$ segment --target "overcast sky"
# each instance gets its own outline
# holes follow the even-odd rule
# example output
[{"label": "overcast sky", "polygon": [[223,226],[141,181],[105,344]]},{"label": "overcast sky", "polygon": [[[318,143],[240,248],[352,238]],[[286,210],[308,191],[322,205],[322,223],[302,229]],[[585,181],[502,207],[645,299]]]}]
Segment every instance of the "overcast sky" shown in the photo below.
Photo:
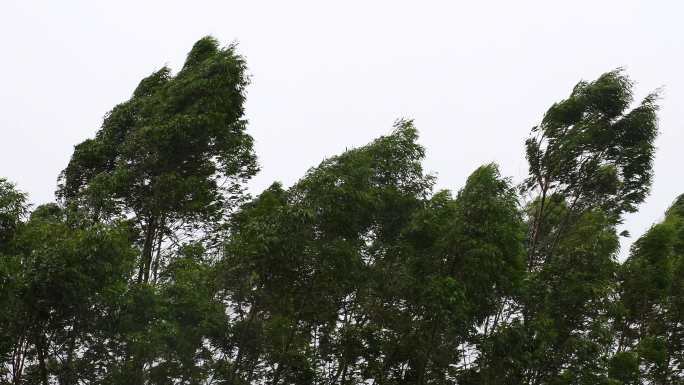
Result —
[{"label": "overcast sky", "polygon": [[438,188],[459,189],[476,166],[494,161],[517,183],[525,176],[527,166],[523,154],[523,141],[551,104],[566,97],[579,79],[591,80],[615,67],[624,67],[637,84],[637,97],[664,85],[653,189],[639,213],[629,216],[624,227],[636,238],[663,214],[675,197],[684,191],[684,34],[682,1],[441,1],[310,1],[60,1],[1,0],[0,13],[0,176],[12,180],[38,204],[53,200],[57,174],[66,166],[75,144],[94,135],[107,111],[129,97],[140,79],[166,64],[177,71],[195,40],[211,33],[223,43],[239,42],[239,52],[246,57],[253,82],[248,90],[247,115],[262,169],[250,186],[255,194],[276,179],[290,186],[310,167],[318,164],[322,159],[389,133],[396,118],[414,118],[427,152],[426,169],[438,175]]}]

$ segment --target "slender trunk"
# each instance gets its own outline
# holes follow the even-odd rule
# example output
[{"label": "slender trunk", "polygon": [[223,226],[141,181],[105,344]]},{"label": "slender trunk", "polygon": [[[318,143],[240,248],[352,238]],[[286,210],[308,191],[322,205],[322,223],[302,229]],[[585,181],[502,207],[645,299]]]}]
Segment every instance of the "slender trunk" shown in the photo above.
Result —
[{"label": "slender trunk", "polygon": [[154,240],[157,232],[157,228],[156,217],[152,217],[146,224],[144,243],[139,266],[138,279],[138,283],[149,283],[149,273],[152,257]]},{"label": "slender trunk", "polygon": [[539,235],[541,228],[541,223],[544,212],[548,187],[548,183],[543,183],[541,200],[539,209],[533,223],[533,228],[532,239],[529,252],[528,253],[528,271],[532,271],[534,264],[534,255],[536,252],[536,248],[538,241]]},{"label": "slender trunk", "polygon": [[15,385],[21,385],[26,353],[26,339],[24,335],[21,335],[18,342],[15,347],[13,351],[12,364],[12,383]]},{"label": "slender trunk", "polygon": [[546,256],[546,261],[550,260],[552,256],[555,249],[560,242],[562,233],[566,230],[572,216],[575,206],[581,195],[581,192],[578,192],[570,206],[567,213],[563,219],[557,231],[550,248]]},{"label": "slender trunk", "polygon": [[159,234],[157,239],[156,250],[156,254],[152,266],[153,280],[153,284],[156,284],[158,276],[158,272],[160,263],[161,253],[161,249],[163,238],[163,231],[165,224],[165,219],[162,215],[161,224],[159,227]]},{"label": "slender trunk", "polygon": [[48,374],[46,362],[46,356],[45,352],[46,348],[46,338],[43,333],[39,338],[39,343],[37,347],[38,353],[38,359],[40,378],[42,385],[49,385],[48,378]]},{"label": "slender trunk", "polygon": [[[343,358],[342,361],[336,371],[334,375],[333,380],[329,383],[332,384],[343,384],[344,382],[344,378],[346,374],[348,363],[347,365],[346,359]],[[338,382],[340,378],[341,376],[343,381],[339,382]]]}]

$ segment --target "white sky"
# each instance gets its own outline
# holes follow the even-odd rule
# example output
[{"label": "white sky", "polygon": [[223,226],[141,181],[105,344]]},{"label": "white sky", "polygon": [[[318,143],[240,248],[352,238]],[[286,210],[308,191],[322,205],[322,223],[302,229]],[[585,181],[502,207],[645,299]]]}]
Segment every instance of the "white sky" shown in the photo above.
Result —
[{"label": "white sky", "polygon": [[495,160],[505,174],[520,182],[526,171],[522,141],[552,103],[566,97],[579,79],[593,80],[602,73],[623,65],[637,83],[637,97],[664,85],[653,191],[638,213],[628,217],[625,227],[635,238],[657,220],[677,195],[684,192],[684,75],[684,2],[678,1],[419,1],[271,1],[53,1],[1,0],[0,5],[0,172],[30,194],[32,203],[52,201],[58,173],[67,165],[74,145],[95,134],[106,111],[128,98],[140,79],[166,64],[177,71],[194,41],[209,33],[226,44],[236,40],[249,65],[252,82],[248,93],[247,112],[262,170],[250,185],[255,194],[277,179],[289,186],[320,160],[389,132],[396,118],[414,118],[427,152],[426,169],[438,175],[438,188],[458,190],[475,167]]}]

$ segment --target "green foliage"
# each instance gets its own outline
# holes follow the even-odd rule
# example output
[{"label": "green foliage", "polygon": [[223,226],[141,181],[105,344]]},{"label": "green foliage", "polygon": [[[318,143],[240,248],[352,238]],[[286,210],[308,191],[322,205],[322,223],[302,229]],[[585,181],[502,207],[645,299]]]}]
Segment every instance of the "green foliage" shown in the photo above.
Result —
[{"label": "green foliage", "polygon": [[644,199],[651,184],[657,107],[654,93],[632,108],[632,82],[618,69],[589,82],[580,82],[568,98],[551,106],[526,144],[530,175],[517,189],[492,163],[477,168],[458,192],[433,191],[434,177],[423,170],[424,151],[412,120],[397,120],[390,134],[323,161],[288,188],[277,182],[252,199],[243,194],[244,184],[258,169],[243,115],[247,67],[233,45],[222,49],[213,38],[203,38],[192,48],[182,69],[175,76],[165,67],[142,80],[129,99],[109,112],[96,136],[79,144],[59,180],[58,204],[41,205],[30,211],[24,194],[0,178],[0,384],[240,384],[382,384],[386,385],[507,384],[683,384],[684,380],[684,196],[679,197],[664,217],[634,244],[629,259],[621,265],[616,259],[619,246],[616,225]]},{"label": "green foliage", "polygon": [[97,363],[88,358],[91,352],[90,340],[100,332],[98,324],[105,323],[113,311],[111,305],[125,289],[132,272],[134,255],[127,229],[117,226],[97,225],[81,227],[67,223],[64,211],[52,203],[37,208],[20,228],[12,242],[10,252],[3,257],[4,279],[10,282],[9,301],[3,309],[2,330],[12,356],[7,373],[0,372],[4,376],[9,376],[14,383],[46,383],[49,373],[59,377],[61,382],[73,383],[78,372],[88,373]]},{"label": "green foliage", "polygon": [[681,322],[684,318],[684,282],[684,195],[679,197],[667,212],[664,221],[654,226],[633,245],[630,256],[621,268],[620,281],[621,296],[619,316],[617,320],[620,343],[620,351],[631,355],[638,364],[640,378],[644,378],[654,383],[681,383],[684,379],[684,326]]},{"label": "green foliage", "polygon": [[160,249],[163,239],[174,238],[179,229],[194,229],[199,223],[214,224],[220,221],[225,209],[233,207],[242,189],[241,184],[257,172],[256,158],[252,150],[253,140],[245,131],[244,109],[245,87],[247,83],[245,62],[235,51],[235,47],[219,48],[217,40],[207,37],[197,42],[189,54],[182,70],[174,77],[166,66],[142,80],[130,99],[109,112],[94,139],[89,139],[76,146],[71,161],[60,177],[60,187],[57,194],[67,205],[76,205],[89,211],[96,221],[132,216],[141,236],[140,282],[148,282],[157,272],[158,261],[153,261],[154,251]]},{"label": "green foliage", "polygon": [[494,331],[484,344],[479,361],[480,382],[491,383],[510,383],[548,384],[610,383],[609,368],[621,362],[611,359],[615,349],[612,315],[617,288],[616,276],[619,266],[615,259],[619,245],[615,226],[621,222],[624,212],[633,212],[648,192],[652,177],[653,142],[657,132],[655,94],[651,94],[630,111],[633,83],[619,69],[605,74],[594,81],[578,83],[569,97],[551,107],[526,143],[530,175],[520,187],[530,197],[526,209],[528,228],[526,244],[527,271],[517,293],[507,303],[509,321]]},{"label": "green foliage", "polygon": [[66,200],[83,199],[94,210],[105,215],[131,211],[140,216],[166,212],[170,221],[178,219],[214,218],[215,210],[223,204],[222,189],[234,192],[235,184],[219,187],[221,179],[240,180],[250,177],[256,170],[251,137],[245,133],[245,122],[243,118],[244,89],[247,83],[245,75],[245,63],[232,46],[222,50],[213,38],[203,38],[193,47],[182,70],[174,78],[165,67],[142,80],[130,100],[116,106],[106,117],[102,127],[95,137],[76,146],[72,159],[62,175],[59,196]]},{"label": "green foliage", "polygon": [[14,235],[21,221],[26,214],[28,210],[26,202],[26,195],[20,191],[16,190],[14,185],[3,178],[0,178],[0,254],[8,244]]},{"label": "green foliage", "polygon": [[599,205],[608,213],[618,216],[624,212],[633,212],[646,195],[652,178],[653,140],[657,132],[657,94],[649,94],[635,109],[627,110],[633,100],[632,81],[619,70],[606,73],[593,82],[581,82],[576,85],[569,98],[553,105],[546,113],[540,125],[533,129],[534,136],[526,141],[527,158],[529,162],[530,176],[526,183],[526,188],[535,188],[543,192],[554,191],[574,198],[573,206],[584,207]]}]

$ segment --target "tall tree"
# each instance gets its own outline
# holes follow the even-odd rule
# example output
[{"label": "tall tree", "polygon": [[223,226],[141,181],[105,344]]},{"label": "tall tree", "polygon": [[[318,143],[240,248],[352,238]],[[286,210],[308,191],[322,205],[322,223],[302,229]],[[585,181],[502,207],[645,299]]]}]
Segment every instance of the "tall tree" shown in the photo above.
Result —
[{"label": "tall tree", "polygon": [[[58,196],[64,205],[74,211],[87,213],[87,219],[95,223],[114,223],[122,219],[132,224],[140,254],[137,263],[137,285],[130,285],[118,302],[120,316],[110,324],[106,348],[114,358],[104,363],[107,381],[139,384],[157,381],[157,376],[177,359],[163,356],[170,340],[182,341],[181,335],[167,327],[173,323],[167,305],[172,291],[164,289],[176,279],[162,278],[178,270],[172,259],[182,257],[182,249],[189,241],[197,241],[206,246],[215,246],[220,238],[224,214],[237,205],[243,196],[244,182],[258,171],[251,136],[247,134],[244,116],[245,88],[248,82],[245,62],[233,45],[221,49],[215,39],[206,37],[196,43],[188,54],[182,69],[174,76],[166,66],[142,80],[129,99],[109,112],[96,136],[77,145],[68,166],[60,175]],[[165,280],[164,288],[156,287]]]},{"label": "tall tree", "polygon": [[411,122],[401,121],[391,135],[323,162],[287,191],[276,183],[235,215],[225,260],[218,266],[222,296],[231,309],[233,328],[221,347],[230,359],[225,369],[229,383],[327,383],[352,384],[370,380],[390,384],[419,383],[449,383],[455,376],[452,365],[465,357],[460,345],[470,342],[475,326],[498,309],[502,296],[508,295],[522,274],[523,227],[516,194],[494,164],[477,169],[455,200],[447,191],[431,196],[432,177],[422,173],[423,149],[415,142],[417,137]]},{"label": "tall tree", "polygon": [[247,82],[245,62],[236,52],[235,47],[220,48],[215,38],[207,37],[198,41],[189,53],[182,69],[174,77],[166,66],[142,80],[129,100],[117,106],[108,114],[96,136],[77,145],[69,165],[61,174],[58,195],[65,203],[87,208],[95,220],[107,220],[121,216],[131,217],[141,234],[141,257],[139,263],[138,282],[149,282],[158,272],[162,242],[165,237],[177,242],[177,231],[183,229],[193,231],[201,223],[211,224],[220,220],[226,208],[233,206],[242,188],[242,183],[257,171],[252,139],[245,131],[244,109],[245,89]]},{"label": "tall tree", "polygon": [[481,327],[486,335],[501,321],[505,299],[513,295],[522,278],[524,267],[523,249],[524,229],[517,195],[509,181],[501,176],[496,165],[491,164],[480,167],[472,173],[454,200],[445,192],[436,194],[422,212],[416,215],[406,234],[410,279],[405,283],[403,299],[409,304],[411,325],[409,335],[404,336],[409,354],[408,371],[395,383],[438,384],[451,384],[464,372],[468,372],[474,359],[473,352],[482,341],[476,330]]},{"label": "tall tree", "polygon": [[100,327],[113,316],[112,302],[124,291],[133,269],[133,258],[128,229],[120,226],[93,225],[83,226],[67,221],[64,211],[53,203],[36,208],[29,220],[23,224],[12,242],[11,251],[3,257],[3,267],[11,267],[3,278],[11,283],[10,291],[2,291],[11,296],[4,309],[10,316],[2,319],[2,331],[10,334],[5,341],[11,345],[12,358],[9,362],[10,370],[8,383],[16,384],[30,383],[51,384],[55,379],[61,384],[76,384],[80,381],[98,379],[98,366],[101,356],[97,336],[101,334]]},{"label": "tall tree", "polygon": [[643,381],[655,384],[679,384],[684,383],[684,196],[682,194],[666,213],[664,220],[650,229],[633,245],[630,256],[621,268],[620,290],[621,298],[616,324],[618,342],[617,353],[611,363],[612,375],[625,383],[639,383]]},{"label": "tall tree", "polygon": [[372,300],[370,271],[379,259],[390,258],[392,240],[396,240],[432,184],[432,177],[423,174],[420,161],[424,155],[424,149],[416,143],[417,133],[410,121],[399,121],[391,135],[379,138],[370,144],[324,161],[287,191],[276,183],[254,201],[247,204],[235,217],[220,274],[224,283],[222,291],[234,317],[231,335],[223,349],[233,357],[229,380],[238,383],[264,380],[272,384],[326,382],[353,383],[368,375],[363,373],[368,363],[363,361],[362,335],[371,332],[364,329],[369,321],[362,308]]},{"label": "tall tree", "polygon": [[16,331],[14,327],[14,321],[17,316],[15,311],[20,303],[18,296],[21,289],[21,285],[16,278],[22,269],[20,261],[12,255],[11,247],[15,237],[28,211],[28,207],[25,194],[4,178],[0,178],[0,379],[7,379],[7,382],[19,382],[23,373],[25,345],[16,346]]},{"label": "tall tree", "polygon": [[[657,133],[657,94],[651,94],[630,110],[633,99],[633,83],[620,69],[602,75],[595,82],[578,82],[569,97],[551,107],[526,143],[530,174],[522,189],[532,197],[527,209],[529,221],[527,260],[528,274],[519,299],[521,317],[511,324],[503,326],[494,339],[492,356],[486,359],[500,374],[495,382],[510,381],[533,384],[605,382],[610,339],[606,339],[608,300],[613,289],[618,244],[614,226],[621,223],[624,212],[633,212],[648,192],[652,177],[653,142]],[[506,353],[501,344],[517,347]]]}]

